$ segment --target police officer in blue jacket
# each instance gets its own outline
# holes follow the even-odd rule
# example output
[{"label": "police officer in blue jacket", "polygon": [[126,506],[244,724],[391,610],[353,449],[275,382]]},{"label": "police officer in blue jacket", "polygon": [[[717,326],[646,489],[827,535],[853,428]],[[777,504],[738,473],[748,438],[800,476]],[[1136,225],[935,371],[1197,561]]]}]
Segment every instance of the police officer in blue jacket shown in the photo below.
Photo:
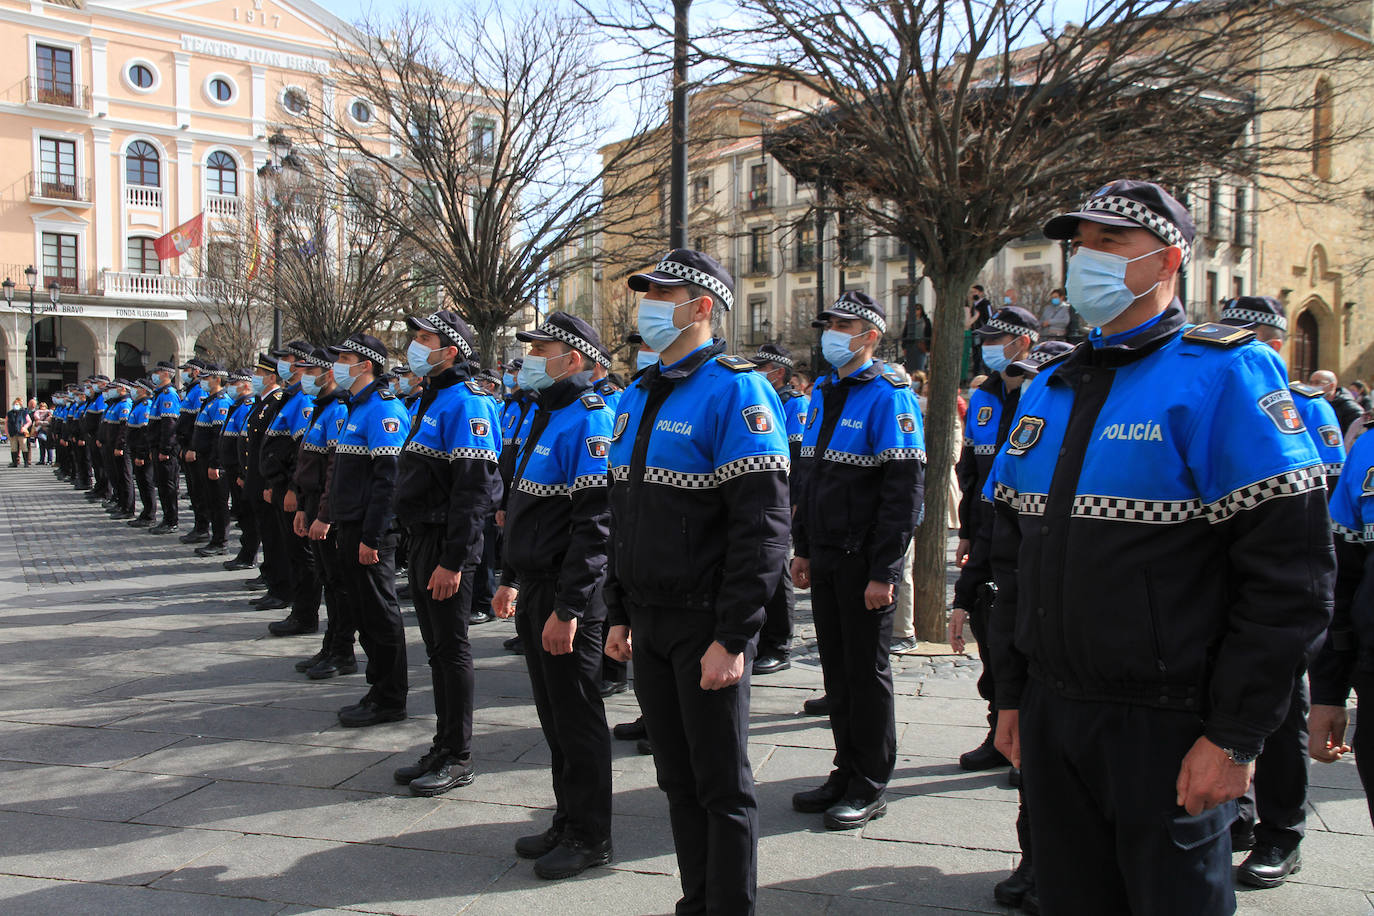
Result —
[{"label": "police officer in blue jacket", "polygon": [[[1254,849],[1236,870],[1238,881],[1256,888],[1275,887],[1301,866],[1300,844],[1305,834],[1308,774],[1308,723],[1309,699],[1305,665],[1299,665],[1287,713],[1281,726],[1269,736],[1257,761],[1252,785],[1238,801],[1239,817],[1232,827],[1233,849]],[[1329,495],[1334,492],[1346,459],[1342,435],[1333,409],[1320,388],[1293,381],[1289,386],[1296,407],[1323,465]],[[1246,296],[1229,300],[1221,314],[1219,323],[1250,329],[1259,341],[1279,353],[1288,329],[1283,303],[1272,297]]]},{"label": "police officer in blue jacket", "polygon": [[181,410],[181,399],[173,384],[178,372],[177,365],[167,361],[159,361],[152,372],[155,390],[149,416],[148,439],[151,457],[155,459],[154,477],[161,509],[161,523],[149,529],[152,534],[168,534],[178,530],[179,450],[176,439],[176,429]]},{"label": "police officer in blue jacket", "polygon": [[253,372],[251,367],[241,367],[230,371],[227,377],[228,389],[232,398],[227,418],[219,438],[219,470],[227,482],[229,495],[230,517],[237,522],[240,530],[240,546],[234,557],[223,562],[223,568],[231,571],[253,568],[259,541],[255,517],[244,492],[242,457],[246,425],[256,400],[253,390]]},{"label": "police officer in blue jacket", "polygon": [[397,462],[411,425],[407,413],[386,383],[386,346],[374,336],[359,333],[330,348],[335,384],[349,393],[348,416],[337,443],[328,498],[332,522],[337,528],[339,560],[362,645],[368,657],[366,675],[370,689],[360,702],[342,708],[337,716],[344,727],[364,727],[405,719],[408,684],[404,628],[395,593],[395,535],[391,526],[397,478]]},{"label": "police officer in blue jacket", "polygon": [[998,590],[991,628],[998,711],[998,748],[1022,769],[1036,857],[1036,886],[1045,911],[1058,913],[1221,914],[1235,910],[1229,827],[1265,740],[1284,720],[1297,667],[1327,624],[1334,565],[1326,512],[1323,469],[1295,406],[1279,359],[1247,330],[1215,323],[1189,327],[1176,294],[1179,271],[1189,257],[1194,227],[1187,210],[1157,184],[1123,179],[1097,190],[1078,211],[1050,219],[1044,234],[1073,242],[1066,286],[1075,308],[1094,329],[1088,341],[1044,368],[1021,395],[1017,417],[984,491],[996,501],[992,559]]},{"label": "police officer in blue jacket", "polygon": [[[416,336],[407,349],[407,362],[414,373],[427,381],[398,461],[395,504],[396,520],[408,535],[410,594],[427,651],[435,696],[436,732],[431,747],[416,764],[395,770],[394,779],[417,795],[434,796],[471,783],[474,777],[471,749],[474,677],[468,630],[475,571],[482,555],[485,523],[500,495],[497,405],[468,374],[476,350],[474,333],[452,310],[441,310],[426,318],[412,317],[406,320]],[[399,617],[394,622],[404,646]]]},{"label": "police officer in blue jacket", "polygon": [[751,912],[757,884],[757,807],[746,747],[751,659],[767,599],[776,589],[786,557],[789,510],[787,487],[788,450],[776,395],[745,358],[725,354],[725,342],[712,338],[712,321],[733,305],[732,278],[712,257],[689,249],[675,249],[664,256],[652,271],[629,277],[630,289],[645,294],[638,307],[638,331],[661,358],[623,393],[614,422],[610,449],[612,522],[605,596],[611,628],[605,651],[628,662],[634,637],[635,687],[654,754],[659,784],[667,796],[683,891],[678,912]]},{"label": "police officer in blue jacket", "polygon": [[202,508],[210,527],[210,541],[194,550],[198,557],[220,556],[226,552],[228,529],[229,498],[228,481],[220,472],[219,441],[233,401],[225,386],[229,371],[218,363],[206,361],[201,368],[200,384],[204,392],[196,418],[187,455],[196,484]]},{"label": "police officer in blue jacket", "polygon": [[178,539],[184,544],[195,544],[210,540],[209,517],[200,483],[204,478],[204,473],[186,453],[191,452],[195,426],[206,392],[202,378],[207,362],[198,357],[193,357],[179,367],[181,382],[185,389],[181,399],[181,406],[176,427],[176,437],[181,471],[185,474],[187,499],[192,508],[193,528]]},{"label": "police officer in blue jacket", "polygon": [[884,306],[862,292],[849,291],[812,323],[823,329],[821,352],[834,371],[816,382],[796,475],[792,575],[797,588],[812,589],[813,611],[835,746],[834,769],[821,787],[792,796],[797,811],[823,814],[827,829],[853,829],[886,812],[885,789],[896,761],[895,713],[889,653],[897,583],[920,514],[925,462],[922,416],[907,376],[874,359],[874,350],[887,328]]},{"label": "police officer in blue jacket", "polygon": [[82,443],[87,453],[92,471],[93,484],[85,498],[94,501],[106,500],[110,494],[109,483],[101,452],[99,438],[99,426],[106,408],[105,391],[111,381],[108,377],[101,375],[93,378],[91,396],[84,408],[81,419]]},{"label": "police officer in blue jacket", "polygon": [[152,404],[153,387],[145,377],[135,381],[132,392],[133,400],[127,421],[127,438],[126,451],[131,461],[131,472],[141,509],[137,516],[127,522],[129,527],[138,528],[151,527],[155,516],[153,469],[147,438],[149,415]]},{"label": "police officer in blue jacket", "polygon": [[[290,365],[267,354],[259,354],[253,368],[251,385],[255,400],[244,422],[243,433],[240,439],[240,468],[244,494],[244,516],[251,516],[250,524],[262,549],[261,574],[252,586],[265,585],[268,593],[250,601],[256,607],[281,608],[290,605],[291,581],[286,565],[282,531],[275,521],[276,516],[273,506],[261,498],[264,483],[260,460],[267,430],[286,401],[279,372]],[[244,547],[239,556],[251,556]]]},{"label": "police officer in blue jacket", "polygon": [[108,508],[112,519],[133,519],[134,494],[132,468],[127,453],[128,416],[132,406],[130,392],[133,386],[131,382],[120,378],[112,384],[107,401],[107,407],[102,419],[103,457],[111,487],[111,497],[115,504]]},{"label": "police officer in blue jacket", "polygon": [[[1374,718],[1374,590],[1374,577],[1370,573],[1374,532],[1374,435],[1363,435],[1353,443],[1343,473],[1329,504],[1338,561],[1333,617],[1324,642],[1311,667],[1311,710],[1308,722],[1310,755],[1319,761],[1331,764],[1353,750],[1371,818],[1374,822],[1374,729],[1368,725]],[[1357,716],[1366,725],[1356,730],[1350,744],[1345,743],[1349,720],[1347,704],[1352,686],[1357,695]]]}]

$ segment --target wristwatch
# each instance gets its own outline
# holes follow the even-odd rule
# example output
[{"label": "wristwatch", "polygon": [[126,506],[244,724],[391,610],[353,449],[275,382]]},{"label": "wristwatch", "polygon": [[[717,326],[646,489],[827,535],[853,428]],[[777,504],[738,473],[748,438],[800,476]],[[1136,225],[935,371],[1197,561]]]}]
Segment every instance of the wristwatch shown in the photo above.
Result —
[{"label": "wristwatch", "polygon": [[1240,766],[1246,766],[1254,762],[1259,755],[1259,752],[1245,752],[1223,747],[1222,751],[1230,760],[1234,764]]}]

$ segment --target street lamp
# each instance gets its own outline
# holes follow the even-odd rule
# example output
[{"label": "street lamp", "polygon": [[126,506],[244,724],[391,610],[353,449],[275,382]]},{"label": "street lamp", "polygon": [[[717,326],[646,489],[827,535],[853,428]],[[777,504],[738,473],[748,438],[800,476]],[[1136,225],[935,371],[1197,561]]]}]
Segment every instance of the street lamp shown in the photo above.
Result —
[{"label": "street lamp", "polygon": [[29,290],[30,324],[29,344],[30,348],[30,397],[37,397],[36,370],[36,337],[35,290],[37,283],[37,270],[31,265],[24,270],[25,277]]},{"label": "street lamp", "polygon": [[688,11],[692,0],[673,0],[674,16],[674,41],[671,114],[672,124],[670,174],[670,248],[683,248],[687,247],[687,207],[686,203],[688,166],[687,157],[688,122],[687,68],[688,52]]},{"label": "street lamp", "polygon": [[279,349],[281,345],[281,315],[278,274],[280,258],[280,228],[282,197],[293,188],[304,173],[303,161],[292,153],[292,140],[279,130],[271,135],[267,141],[272,160],[258,169],[257,174],[269,192],[268,197],[274,208],[273,231],[273,269],[272,278],[274,307],[272,349]]}]

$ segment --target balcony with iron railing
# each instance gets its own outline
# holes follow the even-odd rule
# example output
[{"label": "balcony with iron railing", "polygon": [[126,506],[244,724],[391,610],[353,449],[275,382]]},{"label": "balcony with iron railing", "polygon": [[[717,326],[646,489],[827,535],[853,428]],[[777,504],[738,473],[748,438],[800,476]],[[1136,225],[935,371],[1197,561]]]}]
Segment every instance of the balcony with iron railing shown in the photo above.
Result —
[{"label": "balcony with iron railing", "polygon": [[209,301],[221,294],[223,281],[208,277],[181,276],[161,274],[113,271],[102,271],[100,292],[108,296],[134,296],[159,299]]},{"label": "balcony with iron railing", "polygon": [[131,207],[137,207],[155,209],[161,209],[163,205],[163,192],[161,187],[138,185],[127,185],[125,191],[126,204]]},{"label": "balcony with iron railing", "polygon": [[89,204],[92,200],[92,186],[90,178],[79,178],[70,173],[60,172],[37,171],[30,173],[29,196],[32,202],[48,202],[59,201],[67,203]]},{"label": "balcony with iron railing", "polygon": [[[35,279],[35,296],[37,309],[41,311],[46,307],[51,312],[47,288],[55,279],[63,293],[85,294],[95,288],[94,277],[87,272],[80,272],[74,267],[57,267],[49,265],[46,269],[41,269]],[[12,280],[16,285],[14,302],[19,303],[21,299],[26,308],[28,291],[25,271],[32,265],[25,263],[0,263],[0,278]]]},{"label": "balcony with iron railing", "polygon": [[89,110],[91,106],[91,88],[65,80],[28,76],[24,82],[24,97],[28,103]]}]

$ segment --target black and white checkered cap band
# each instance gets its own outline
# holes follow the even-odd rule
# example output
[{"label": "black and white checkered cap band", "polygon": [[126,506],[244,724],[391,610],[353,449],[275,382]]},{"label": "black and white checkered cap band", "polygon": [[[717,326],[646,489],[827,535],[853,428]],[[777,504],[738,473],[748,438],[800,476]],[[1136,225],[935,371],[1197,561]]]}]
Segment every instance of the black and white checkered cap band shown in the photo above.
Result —
[{"label": "black and white checkered cap band", "polygon": [[385,356],[377,351],[355,341],[348,339],[342,343],[341,348],[349,350],[377,363],[381,364],[385,364],[386,360]]},{"label": "black and white checkered cap band", "polygon": [[1245,309],[1224,309],[1220,316],[1222,320],[1231,320],[1244,322],[1248,324],[1262,324],[1274,327],[1281,331],[1287,332],[1288,328],[1286,317],[1272,313]]},{"label": "black and white checkered cap band", "polygon": [[877,327],[881,332],[886,333],[887,325],[885,319],[876,312],[851,301],[842,300],[837,302],[826,311],[833,312],[841,312],[853,315],[869,322]]},{"label": "black and white checkered cap band", "polygon": [[285,348],[290,355],[309,364],[312,358],[312,352],[298,348],[288,344]]},{"label": "black and white checkered cap band", "polygon": [[229,374],[227,370],[223,369],[209,370],[211,369],[202,370],[203,374],[209,376],[223,379],[228,377]]},{"label": "black and white checkered cap band", "polygon": [[1015,336],[1028,336],[1032,343],[1039,342],[1039,335],[1037,330],[994,318],[984,323],[981,329],[1001,332]]},{"label": "black and white checkered cap band", "polygon": [[551,322],[546,322],[537,329],[537,333],[554,337],[577,350],[595,362],[609,369],[611,364],[609,360],[602,354],[599,348],[587,340],[555,325]]},{"label": "black and white checkered cap band", "polygon": [[792,358],[778,354],[764,351],[756,353],[752,358],[752,361],[763,361],[772,362],[790,369],[795,369],[795,362]]},{"label": "black and white checkered cap band", "polygon": [[440,314],[435,313],[427,319],[453,342],[465,359],[471,359],[473,352],[464,335],[459,332],[457,328],[445,321]]},{"label": "black and white checkered cap band", "polygon": [[312,367],[328,369],[332,364],[330,360],[324,359],[313,355],[300,360],[307,365]]},{"label": "black and white checkered cap band", "polygon": [[669,259],[664,259],[656,266],[655,271],[672,275],[709,290],[720,298],[726,309],[731,309],[733,305],[733,294],[723,282],[711,275],[697,269]]},{"label": "black and white checkered cap band", "polygon": [[1155,213],[1143,204],[1128,198],[1113,196],[1092,197],[1082,205],[1080,213],[1103,212],[1129,219],[1156,234],[1169,245],[1179,247],[1182,252],[1181,266],[1187,266],[1191,253],[1189,244],[1185,241],[1181,232],[1173,223]]}]

